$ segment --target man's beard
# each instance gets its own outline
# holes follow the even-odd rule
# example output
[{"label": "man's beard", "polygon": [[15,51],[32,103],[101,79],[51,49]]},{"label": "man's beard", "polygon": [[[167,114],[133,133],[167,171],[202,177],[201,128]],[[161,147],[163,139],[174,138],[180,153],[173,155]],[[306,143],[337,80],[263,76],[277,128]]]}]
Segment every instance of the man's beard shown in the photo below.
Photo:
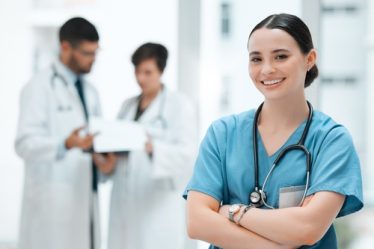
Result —
[{"label": "man's beard", "polygon": [[78,61],[73,57],[75,56],[72,56],[69,61],[68,64],[71,69],[73,69],[73,71],[79,75],[80,74],[86,74],[90,72],[91,70],[92,64],[87,68],[83,68],[79,65]]}]

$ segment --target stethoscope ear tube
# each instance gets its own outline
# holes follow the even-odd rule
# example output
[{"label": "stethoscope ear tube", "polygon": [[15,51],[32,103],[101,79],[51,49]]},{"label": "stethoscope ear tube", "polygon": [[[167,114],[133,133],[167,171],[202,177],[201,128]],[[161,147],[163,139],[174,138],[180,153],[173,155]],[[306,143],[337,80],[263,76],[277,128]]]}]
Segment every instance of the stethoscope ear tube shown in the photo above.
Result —
[{"label": "stethoscope ear tube", "polygon": [[295,150],[299,150],[303,152],[306,158],[306,171],[308,172],[310,171],[310,167],[311,155],[310,153],[304,145],[295,144],[287,147],[279,153],[279,154],[276,159],[275,159],[273,164],[278,165],[285,155],[290,151]]}]

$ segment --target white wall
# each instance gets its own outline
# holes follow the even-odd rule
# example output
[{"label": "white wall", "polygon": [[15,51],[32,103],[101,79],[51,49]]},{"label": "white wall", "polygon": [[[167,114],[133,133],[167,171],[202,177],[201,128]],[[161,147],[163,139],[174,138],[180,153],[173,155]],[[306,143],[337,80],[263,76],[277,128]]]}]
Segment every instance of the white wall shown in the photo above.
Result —
[{"label": "white wall", "polygon": [[0,242],[10,242],[15,241],[18,224],[18,216],[19,212],[23,172],[21,161],[16,157],[13,147],[13,143],[16,131],[16,124],[18,112],[18,97],[20,89],[23,84],[27,79],[30,73],[30,56],[29,32],[26,21],[23,17],[26,13],[27,9],[27,0],[20,0],[18,1],[0,1],[0,29],[1,33],[0,46],[0,119],[0,151],[1,155],[0,168],[0,197],[1,201],[0,208]]},{"label": "white wall", "polygon": [[367,57],[367,62],[366,66],[367,74],[367,79],[366,93],[365,95],[367,99],[366,110],[365,116],[367,117],[365,130],[366,134],[366,149],[367,153],[366,162],[367,162],[366,181],[368,188],[366,196],[366,200],[372,205],[374,204],[374,163],[374,103],[374,70],[373,72],[374,64],[374,1],[370,0],[367,3],[367,31],[366,35],[364,39],[366,47]]}]

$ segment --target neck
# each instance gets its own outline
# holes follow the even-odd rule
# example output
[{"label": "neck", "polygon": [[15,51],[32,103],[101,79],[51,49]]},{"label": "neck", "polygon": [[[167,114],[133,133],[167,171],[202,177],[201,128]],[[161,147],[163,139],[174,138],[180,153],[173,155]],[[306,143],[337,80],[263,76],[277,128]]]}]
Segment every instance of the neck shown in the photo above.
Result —
[{"label": "neck", "polygon": [[154,99],[162,88],[162,84],[161,83],[156,87],[154,88],[156,89],[152,89],[152,91],[147,92],[143,92],[142,95],[142,99],[145,101],[150,101]]},{"label": "neck", "polygon": [[76,75],[78,76],[81,74],[71,65],[70,65],[69,60],[66,55],[65,57],[63,54],[60,54],[59,59],[62,64],[66,66],[66,68],[67,68]]},{"label": "neck", "polygon": [[306,101],[304,94],[298,98],[291,98],[283,100],[265,100],[260,116],[259,122],[259,126],[265,126],[274,131],[279,131],[280,129],[297,127],[301,123],[308,117],[309,112],[309,108]]}]

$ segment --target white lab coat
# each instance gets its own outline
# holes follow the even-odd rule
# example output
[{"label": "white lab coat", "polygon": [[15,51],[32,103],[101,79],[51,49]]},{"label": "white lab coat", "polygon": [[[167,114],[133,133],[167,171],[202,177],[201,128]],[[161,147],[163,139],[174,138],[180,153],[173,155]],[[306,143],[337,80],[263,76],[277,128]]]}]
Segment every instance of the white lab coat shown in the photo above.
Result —
[{"label": "white lab coat", "polygon": [[[185,203],[182,197],[183,188],[191,174],[196,151],[197,127],[197,119],[195,109],[189,100],[183,95],[171,92],[164,88],[145,111],[137,122],[144,126],[152,138],[154,151],[151,159],[145,151],[133,151],[119,161],[112,177],[113,183],[111,202],[109,228],[108,249],[149,249],[154,248],[171,249],[194,248],[196,243],[187,239],[185,220]],[[134,97],[124,102],[118,118],[129,120],[134,119],[138,104],[138,98]],[[163,116],[166,127],[162,128],[162,122],[155,117]]]},{"label": "white lab coat", "polygon": [[[60,155],[59,154],[62,143],[75,128],[82,126],[86,123],[83,107],[73,81],[68,79],[72,74],[58,60],[54,64],[57,72],[66,80],[56,77],[52,80],[53,71],[51,67],[44,71],[39,73],[23,88],[20,99],[20,112],[15,147],[17,154],[25,161],[25,169],[21,220],[19,238],[19,249],[90,249],[90,209],[94,213],[96,249],[99,249],[99,226],[97,198],[92,192],[91,188],[92,166],[91,157],[88,153],[84,153],[79,149],[72,149]],[[90,115],[100,115],[100,108],[98,95],[93,86],[83,81],[86,103]]]}]

